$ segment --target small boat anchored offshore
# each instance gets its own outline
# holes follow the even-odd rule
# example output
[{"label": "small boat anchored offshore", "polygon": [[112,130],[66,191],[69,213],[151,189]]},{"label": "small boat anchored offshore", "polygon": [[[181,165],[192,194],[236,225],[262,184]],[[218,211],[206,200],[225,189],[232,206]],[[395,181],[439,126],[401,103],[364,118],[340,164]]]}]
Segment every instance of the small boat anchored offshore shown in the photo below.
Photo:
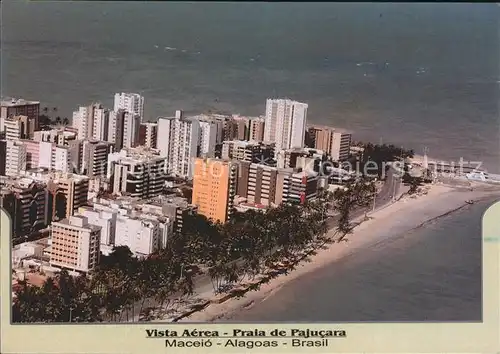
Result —
[{"label": "small boat anchored offshore", "polygon": [[474,204],[474,201],[472,200],[466,200],[465,202],[468,204]]}]

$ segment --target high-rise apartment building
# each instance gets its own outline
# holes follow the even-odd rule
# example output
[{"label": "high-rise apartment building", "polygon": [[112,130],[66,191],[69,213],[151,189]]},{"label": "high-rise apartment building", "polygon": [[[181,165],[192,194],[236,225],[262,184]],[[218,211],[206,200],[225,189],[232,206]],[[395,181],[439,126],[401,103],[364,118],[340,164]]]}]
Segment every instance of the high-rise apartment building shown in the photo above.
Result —
[{"label": "high-rise apartment building", "polygon": [[113,194],[118,195],[126,195],[143,199],[153,197],[161,193],[164,186],[166,176],[165,173],[165,158],[157,155],[153,152],[140,149],[129,149],[108,155],[108,174],[111,178],[112,190]]},{"label": "high-rise apartment building", "polygon": [[100,108],[95,109],[93,123],[92,138],[96,140],[106,141],[108,139],[109,119],[109,110],[100,107]]},{"label": "high-rise apartment building", "polygon": [[303,170],[304,171],[294,172],[291,176],[290,186],[287,200],[288,202],[295,203],[303,204],[316,198],[318,186],[318,173],[313,171],[309,171]]},{"label": "high-rise apartment building", "polygon": [[[74,156],[77,152],[70,146],[65,146],[57,145],[54,143],[43,141],[39,142],[22,140],[27,148],[27,169],[41,168],[68,173],[80,172],[80,165],[74,161],[80,156]],[[71,145],[75,144],[75,141],[71,141]]]},{"label": "high-rise apartment building", "polygon": [[49,170],[52,169],[52,165],[53,161],[52,157],[55,145],[54,143],[46,142],[39,142],[39,148],[38,167],[41,168]]},{"label": "high-rise apartment building", "polygon": [[249,119],[245,117],[234,116],[229,119],[225,121],[224,128],[224,140],[248,140],[249,123]]},{"label": "high-rise apartment building", "polygon": [[72,172],[73,167],[71,161],[71,157],[70,148],[63,146],[57,146],[53,145],[52,150],[51,165],[53,170],[60,171],[66,173]]},{"label": "high-rise apartment building", "polygon": [[197,119],[189,118],[184,118],[181,111],[177,111],[175,117],[169,118],[158,118],[158,138],[157,147],[160,151],[160,155],[166,158],[167,166],[167,173],[181,177],[188,178],[192,178],[193,174],[193,161],[198,155],[198,148],[200,132],[200,123]]},{"label": "high-rise apartment building", "polygon": [[313,171],[305,171],[300,169],[286,168],[279,168],[255,163],[239,162],[238,184],[237,195],[246,199],[248,203],[260,208],[263,207],[276,206],[283,203],[298,203],[302,204],[316,197],[318,185],[318,173]]},{"label": "high-rise apartment building", "polygon": [[295,148],[293,149],[281,150],[277,155],[277,167],[282,168],[298,168],[305,169],[318,172],[321,163],[325,157],[323,152],[325,151],[308,148]]},{"label": "high-rise apartment building", "polygon": [[248,179],[247,200],[250,203],[266,206],[272,205],[276,203],[276,185],[278,170],[274,167],[267,166],[260,164],[252,163],[250,166]]},{"label": "high-rise apartment building", "polygon": [[3,140],[0,140],[0,176],[5,176],[6,170],[6,164],[7,146],[7,141]]},{"label": "high-rise apartment building", "polygon": [[108,138],[106,140],[114,144],[114,151],[120,151],[124,147],[123,140],[124,127],[125,119],[125,110],[119,110],[117,111],[110,111],[109,115]]},{"label": "high-rise apartment building", "polygon": [[139,134],[141,119],[142,118],[138,115],[126,112],[125,112],[124,116],[123,127],[123,148],[131,148],[137,146],[139,138]]},{"label": "high-rise apartment building", "polygon": [[89,224],[87,218],[83,216],[71,216],[67,219],[64,219],[58,222],[53,222],[51,226],[51,249],[50,262],[51,266],[67,269],[80,272],[88,272],[94,269],[99,263],[100,251],[100,227],[95,225]]},{"label": "high-rise apartment building", "polygon": [[138,138],[138,145],[147,147],[148,148],[156,149],[157,140],[158,132],[158,123],[153,123],[147,122],[149,123],[144,123],[140,124]]},{"label": "high-rise apartment building", "polygon": [[116,225],[116,221],[118,213],[118,210],[113,210],[110,208],[106,210],[101,210],[88,206],[84,206],[79,208],[77,214],[80,215],[85,216],[90,224],[98,226],[101,228],[100,240],[100,244],[105,245],[115,245]]},{"label": "high-rise apartment building", "polygon": [[68,146],[70,142],[77,139],[77,133],[67,130],[67,128],[63,128],[61,129],[54,129],[46,131],[35,131],[33,140],[40,142],[47,142],[54,143],[61,146]]},{"label": "high-rise apartment building", "polygon": [[101,198],[95,198],[93,201],[93,208],[97,211],[106,211],[117,212],[121,214],[145,219],[158,221],[164,233],[162,237],[161,248],[166,245],[166,241],[165,237],[177,230],[181,233],[184,221],[188,216],[196,213],[196,207],[188,202],[185,198],[173,196],[160,195],[150,199],[144,200],[137,198],[125,197],[119,197],[111,199]]},{"label": "high-rise apartment building", "polygon": [[144,97],[136,93],[127,93],[121,92],[123,93],[116,93],[114,97],[114,111],[116,112],[121,109],[135,116],[140,116],[140,123],[144,117]]},{"label": "high-rise apartment building", "polygon": [[276,142],[276,153],[283,149],[287,149],[297,147],[303,147],[306,127],[308,105],[307,104],[287,99],[268,99],[266,105],[266,111],[264,133],[264,142]]},{"label": "high-rise apartment building", "polygon": [[214,157],[216,145],[217,131],[217,126],[215,123],[209,122],[200,121],[199,124],[200,125],[199,144],[200,149],[199,154],[202,157]]},{"label": "high-rise apartment building", "polygon": [[71,172],[74,173],[81,174],[83,170],[83,142],[85,141],[79,140],[73,140],[68,142],[68,147],[70,152],[71,160],[71,165],[73,168]]},{"label": "high-rise apartment building", "polygon": [[40,142],[31,140],[19,140],[25,145],[26,149],[26,168],[27,170],[40,167],[39,166],[40,152]]},{"label": "high-rise apartment building", "polygon": [[351,134],[346,132],[334,131],[332,141],[331,147],[332,146],[330,154],[333,160],[344,161],[348,159],[350,155],[350,151],[352,139]]},{"label": "high-rise apartment building", "polygon": [[131,148],[137,146],[139,142],[141,120],[140,116],[133,113],[130,113],[120,108],[118,111],[112,111],[109,113],[108,132],[108,139],[103,139],[114,144],[114,150],[119,151],[123,148]]},{"label": "high-rise apartment building", "polygon": [[215,221],[225,222],[232,216],[234,199],[237,191],[238,171],[238,164],[233,162],[216,159],[207,159],[197,158],[195,161],[193,183],[193,204],[198,205],[198,213],[203,215]]},{"label": "high-rise apartment building", "polygon": [[30,135],[33,131],[38,130],[39,122],[40,102],[34,101],[29,101],[22,99],[13,99],[7,100],[2,100],[0,103],[0,133],[5,131],[4,125],[5,119],[20,115],[27,116],[30,123],[29,126]]},{"label": "high-rise apartment building", "polygon": [[348,159],[350,153],[351,139],[351,134],[341,130],[324,126],[314,125],[309,127],[308,132],[308,144],[310,147],[325,151],[334,161],[343,161]]},{"label": "high-rise apartment building", "polygon": [[270,162],[274,155],[274,146],[270,144],[265,144],[260,142],[250,141],[243,141],[238,140],[234,141],[224,141],[222,149],[222,159],[235,159],[241,161],[260,163],[265,163]]},{"label": "high-rise apartment building", "polygon": [[7,180],[5,185],[0,188],[0,207],[4,208],[10,216],[12,221],[13,236],[17,237],[22,236],[26,236],[47,226],[49,222],[49,205],[48,194],[45,184],[37,182],[33,179],[20,177]]},{"label": "high-rise apartment building", "polygon": [[9,140],[31,139],[34,135],[34,121],[29,119],[28,116],[15,116],[4,119],[5,139]]},{"label": "high-rise apartment building", "polygon": [[264,118],[254,118],[249,121],[249,133],[248,140],[253,141],[261,142],[264,140],[265,120]]},{"label": "high-rise apartment building", "polygon": [[94,137],[94,131],[98,135],[100,136],[105,130],[104,124],[108,116],[107,112],[100,103],[93,103],[92,105],[86,106],[81,106],[78,111],[73,112],[73,120],[72,124],[75,129],[76,127],[78,134],[78,139],[82,140],[87,139],[91,139]]},{"label": "high-rise apartment building", "polygon": [[88,194],[89,178],[85,176],[57,171],[36,171],[26,171],[21,174],[24,176],[46,184],[49,195],[49,204],[51,219],[57,221],[68,217],[74,214],[78,208],[87,204]]},{"label": "high-rise apartment building", "polygon": [[6,176],[17,176],[21,171],[26,170],[27,160],[27,154],[26,147],[21,141],[11,140],[7,140],[6,145],[6,163],[5,172]]},{"label": "high-rise apartment building", "polygon": [[159,250],[162,238],[163,230],[159,222],[155,220],[148,220],[143,218],[131,217],[127,215],[118,215],[116,222],[116,227],[115,246],[126,246],[137,256],[146,256]]},{"label": "high-rise apartment building", "polygon": [[202,122],[206,122],[211,123],[215,125],[216,137],[216,144],[221,144],[224,140],[224,138],[226,123],[230,118],[229,116],[212,114],[214,115],[200,114],[202,115],[191,116],[190,119],[197,120],[201,123]]},{"label": "high-rise apartment building", "polygon": [[55,173],[50,185],[49,191],[53,194],[53,219],[57,220],[63,217],[69,217],[73,215],[79,207],[87,204],[88,196],[88,189],[89,181],[87,177],[73,174]]},{"label": "high-rise apartment building", "polygon": [[108,155],[113,152],[113,145],[109,142],[93,140],[87,140],[83,142],[83,156],[82,160],[83,168],[83,172],[81,172],[91,178],[102,178],[106,177],[108,160]]}]

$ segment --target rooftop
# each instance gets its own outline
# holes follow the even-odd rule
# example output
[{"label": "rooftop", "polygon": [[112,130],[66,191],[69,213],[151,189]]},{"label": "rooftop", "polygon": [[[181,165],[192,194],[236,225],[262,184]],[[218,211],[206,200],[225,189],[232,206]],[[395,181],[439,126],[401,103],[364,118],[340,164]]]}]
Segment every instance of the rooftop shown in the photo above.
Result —
[{"label": "rooftop", "polygon": [[249,146],[258,145],[267,146],[272,145],[261,142],[253,140],[227,140],[222,143],[231,143],[240,146]]},{"label": "rooftop", "polygon": [[88,229],[95,231],[99,230],[102,228],[99,226],[93,225],[88,223],[88,219],[86,217],[78,215],[74,215],[69,218],[70,219],[66,218],[56,222],[52,222],[52,226],[55,226],[59,224],[71,226],[79,228],[83,228]]},{"label": "rooftop", "polygon": [[43,168],[35,168],[37,169],[32,169],[25,171],[20,172],[21,176],[29,177],[37,181],[47,182],[51,181],[55,183],[62,179],[67,180],[71,179],[77,182],[86,181],[84,180],[89,180],[89,177],[72,173],[66,172],[57,171],[53,171]]},{"label": "rooftop", "polygon": [[231,118],[231,116],[230,115],[214,114],[201,114],[192,116],[189,117],[200,121],[205,121],[212,122],[216,121],[225,120]]},{"label": "rooftop", "polygon": [[295,148],[293,148],[280,151],[280,153],[284,152],[285,153],[304,153],[308,154],[315,153],[319,155],[323,155],[324,153],[324,151],[317,149],[313,148],[309,148],[303,147],[304,148],[297,147]]},{"label": "rooftop", "polygon": [[293,175],[295,177],[317,177],[318,175],[318,173],[310,170],[301,170],[303,171],[294,172]]},{"label": "rooftop", "polygon": [[307,127],[308,129],[312,128],[330,130],[334,130],[335,132],[342,133],[350,133],[350,131],[346,130],[347,129],[333,127],[324,125],[316,124],[308,124]]},{"label": "rooftop", "polygon": [[6,107],[13,107],[27,105],[40,104],[40,102],[38,101],[30,101],[22,99],[10,98],[11,99],[6,98],[1,100],[0,105]]},{"label": "rooftop", "polygon": [[245,203],[240,203],[239,206],[244,207],[259,209],[267,209],[267,206],[264,205],[259,203],[253,203],[243,202]]},{"label": "rooftop", "polygon": [[159,150],[150,148],[144,146],[140,146],[135,148],[122,149],[121,151],[110,154],[110,157],[114,157],[118,158],[117,160],[133,162],[141,162],[154,160],[165,159],[164,157],[159,156]]}]

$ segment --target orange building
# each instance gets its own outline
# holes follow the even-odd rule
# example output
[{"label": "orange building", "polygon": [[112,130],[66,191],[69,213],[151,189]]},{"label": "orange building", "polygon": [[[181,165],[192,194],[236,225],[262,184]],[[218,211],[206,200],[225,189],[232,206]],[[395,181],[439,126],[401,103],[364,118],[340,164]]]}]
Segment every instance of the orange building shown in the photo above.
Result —
[{"label": "orange building", "polygon": [[226,222],[231,216],[233,209],[233,200],[236,193],[237,181],[238,164],[234,162],[217,159],[207,159],[197,158],[195,161],[193,183],[193,190],[192,203],[198,207],[198,213],[214,221]]}]

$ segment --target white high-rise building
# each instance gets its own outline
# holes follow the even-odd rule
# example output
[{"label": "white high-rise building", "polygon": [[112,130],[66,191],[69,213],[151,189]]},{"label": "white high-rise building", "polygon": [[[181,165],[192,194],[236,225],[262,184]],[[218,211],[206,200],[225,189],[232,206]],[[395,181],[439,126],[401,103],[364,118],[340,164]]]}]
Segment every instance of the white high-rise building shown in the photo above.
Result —
[{"label": "white high-rise building", "polygon": [[22,124],[23,124],[22,120],[13,118],[8,118],[4,120],[5,139],[8,140],[18,140],[22,138],[23,138],[22,130]]},{"label": "white high-rise building", "polygon": [[139,115],[125,112],[124,116],[123,125],[123,148],[129,148],[134,147],[137,145],[139,138],[139,134],[141,121],[141,117]]},{"label": "white high-rise building", "polygon": [[59,171],[67,173],[73,173],[75,168],[78,170],[79,166],[74,164],[74,152],[72,148],[67,146],[61,146],[51,142],[42,141],[39,142],[38,155],[38,160],[37,167],[46,169]]},{"label": "white high-rise building", "polygon": [[53,143],[44,141],[43,141],[39,143],[39,160],[38,167],[42,168],[51,169],[52,167],[52,159]]},{"label": "white high-rise building", "polygon": [[214,157],[215,149],[216,145],[217,131],[217,124],[210,122],[204,122],[199,122],[200,126],[199,143],[200,148],[199,155],[202,157]]},{"label": "white high-rise building", "polygon": [[137,115],[141,117],[141,122],[144,117],[144,97],[136,93],[127,93],[121,92],[123,93],[116,93],[114,97],[114,110],[115,112],[122,108],[125,111],[134,115]]},{"label": "white high-rise building", "polygon": [[105,131],[106,128],[104,126],[107,114],[105,110],[100,103],[95,103],[89,106],[81,106],[78,111],[73,111],[73,121],[72,123],[73,127],[77,129],[78,133],[78,139],[81,140],[93,138],[95,134],[98,135],[102,135]]},{"label": "white high-rise building", "polygon": [[287,99],[268,99],[266,105],[266,112],[264,128],[264,141],[271,143],[276,143],[276,148],[275,152],[277,153],[281,150],[299,147],[303,147],[304,143],[307,117],[307,104]]},{"label": "white high-rise building", "polygon": [[97,140],[106,141],[108,137],[109,114],[108,110],[101,107],[94,110],[93,128],[93,132],[92,137]]},{"label": "white high-rise building", "polygon": [[160,248],[160,244],[163,232],[158,221],[142,219],[135,219],[128,216],[118,215],[116,222],[115,246],[128,246],[131,251],[137,256],[146,256],[156,251]]},{"label": "white high-rise building", "polygon": [[6,165],[5,172],[6,176],[15,176],[19,175],[19,172],[26,169],[27,159],[27,153],[26,146],[22,142],[13,140],[6,140],[6,159],[5,161]]},{"label": "white high-rise building", "polygon": [[160,152],[160,155],[166,158],[167,166],[167,173],[182,177],[192,178],[194,169],[194,160],[198,154],[198,148],[200,132],[200,122],[192,118],[182,118],[182,111],[177,111],[175,117],[158,119],[158,135],[157,148]]},{"label": "white high-rise building", "polygon": [[51,166],[53,170],[64,172],[69,173],[67,172],[72,172],[71,157],[70,150],[68,147],[58,146],[53,146],[52,151],[52,161]]},{"label": "white high-rise building", "polygon": [[96,225],[101,227],[100,244],[103,245],[113,245],[115,241],[115,237],[116,219],[118,211],[99,210],[95,210],[91,207],[87,206],[83,206],[78,209],[78,214],[85,216],[88,220],[89,224]]}]

